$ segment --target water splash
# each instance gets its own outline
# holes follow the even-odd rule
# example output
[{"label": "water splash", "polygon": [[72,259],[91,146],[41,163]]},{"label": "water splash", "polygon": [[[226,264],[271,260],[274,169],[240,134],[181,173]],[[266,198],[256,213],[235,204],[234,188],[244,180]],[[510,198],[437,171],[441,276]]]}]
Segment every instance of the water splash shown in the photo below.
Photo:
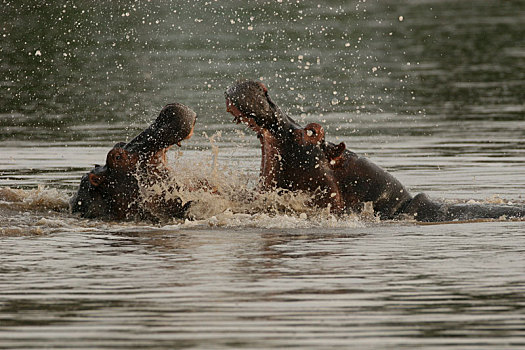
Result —
[{"label": "water splash", "polygon": [[[225,226],[230,227],[240,226],[263,227],[295,227],[324,226],[331,227],[343,225],[354,225],[360,219],[354,215],[350,215],[343,217],[336,217],[329,212],[328,208],[316,208],[309,205],[311,198],[310,194],[300,192],[280,191],[260,192],[256,186],[258,179],[256,175],[219,163],[219,149],[215,143],[216,137],[220,137],[220,133],[207,138],[209,139],[211,152],[192,156],[191,161],[181,156],[181,152],[176,153],[172,168],[168,169],[167,176],[164,180],[150,184],[150,176],[138,177],[141,190],[142,201],[146,203],[160,197],[167,201],[180,198],[183,203],[191,202],[189,217],[193,219],[193,224],[186,221],[185,225]],[[156,216],[162,219],[162,214]]]},{"label": "water splash", "polygon": [[35,189],[26,190],[7,187],[0,188],[0,208],[4,207],[12,209],[24,210],[32,210],[45,211],[49,210],[58,211],[66,210],[68,207],[68,201],[67,194],[53,188],[47,188],[43,186],[39,186]]}]

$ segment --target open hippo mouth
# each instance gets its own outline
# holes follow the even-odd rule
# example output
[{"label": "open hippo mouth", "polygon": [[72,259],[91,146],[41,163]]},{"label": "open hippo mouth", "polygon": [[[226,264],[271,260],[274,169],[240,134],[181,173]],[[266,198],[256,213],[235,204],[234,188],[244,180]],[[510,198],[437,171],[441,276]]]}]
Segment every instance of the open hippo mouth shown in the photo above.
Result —
[{"label": "open hippo mouth", "polygon": [[329,206],[333,209],[339,211],[344,207],[336,180],[330,163],[345,151],[344,143],[336,145],[325,141],[325,132],[321,125],[314,123],[309,124],[304,128],[283,112],[270,98],[266,86],[260,82],[248,80],[239,83],[229,88],[225,93],[227,110],[234,116],[234,122],[246,124],[256,132],[261,144],[262,159],[259,185],[262,190],[281,189],[306,191],[315,193],[313,201],[317,206]]},{"label": "open hippo mouth", "polygon": [[166,151],[174,144],[180,145],[181,141],[192,136],[196,120],[196,114],[188,107],[178,103],[173,103],[165,106],[153,123],[128,143],[121,142],[116,144],[107,154],[105,166],[97,165],[82,177],[78,191],[70,201],[71,211],[87,218],[101,217],[106,218],[121,219],[137,217],[149,217],[152,211],[161,211],[175,217],[182,217],[188,205],[183,206],[180,200],[176,199],[164,200],[157,198],[145,204],[141,199],[141,193],[137,176],[142,175],[150,176],[152,182],[162,178],[163,174],[167,169],[166,160]]},{"label": "open hippo mouth", "polygon": [[[249,80],[238,83],[230,88],[225,92],[227,111],[234,116],[233,121],[238,124],[242,123],[245,124],[257,133],[260,137],[275,138],[281,141],[295,144],[303,147],[316,147],[324,152],[329,158],[334,158],[341,154],[345,148],[344,142],[336,145],[325,141],[325,132],[322,126],[317,123],[310,123],[303,128],[290,117],[281,110],[272,100],[269,95],[266,87],[263,83]],[[274,141],[273,146],[277,146]]]}]

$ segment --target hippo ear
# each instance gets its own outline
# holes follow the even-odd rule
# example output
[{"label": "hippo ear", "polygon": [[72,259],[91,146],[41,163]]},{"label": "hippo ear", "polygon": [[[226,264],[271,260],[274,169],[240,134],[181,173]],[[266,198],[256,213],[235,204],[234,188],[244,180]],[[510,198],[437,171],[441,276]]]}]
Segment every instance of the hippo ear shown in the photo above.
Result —
[{"label": "hippo ear", "polygon": [[262,88],[264,93],[266,94],[268,91],[267,87],[261,82],[258,82],[258,85]]},{"label": "hippo ear", "polygon": [[333,159],[340,157],[342,155],[346,148],[346,146],[344,142],[342,142],[337,145],[331,143],[327,143],[326,148],[325,147],[327,157],[332,160]]},{"label": "hippo ear", "polygon": [[325,136],[325,132],[323,128],[320,124],[316,123],[309,123],[304,129],[306,133],[306,135],[310,141],[311,143],[320,144],[324,141]]},{"label": "hippo ear", "polygon": [[103,176],[98,175],[91,173],[89,173],[89,181],[92,185],[96,187],[100,185],[103,181],[104,180]]}]

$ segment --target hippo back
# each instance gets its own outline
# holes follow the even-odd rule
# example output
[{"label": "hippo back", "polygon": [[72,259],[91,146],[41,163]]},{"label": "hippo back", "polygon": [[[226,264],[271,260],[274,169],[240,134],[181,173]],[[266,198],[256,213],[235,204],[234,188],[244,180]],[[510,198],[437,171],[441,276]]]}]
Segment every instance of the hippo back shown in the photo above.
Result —
[{"label": "hippo back", "polygon": [[379,213],[381,218],[388,219],[392,218],[404,208],[412,198],[404,186],[393,176],[385,170],[364,157],[360,156],[346,149],[333,167],[335,175],[338,180],[345,203],[353,209],[358,211],[364,202],[372,202],[375,212]]}]

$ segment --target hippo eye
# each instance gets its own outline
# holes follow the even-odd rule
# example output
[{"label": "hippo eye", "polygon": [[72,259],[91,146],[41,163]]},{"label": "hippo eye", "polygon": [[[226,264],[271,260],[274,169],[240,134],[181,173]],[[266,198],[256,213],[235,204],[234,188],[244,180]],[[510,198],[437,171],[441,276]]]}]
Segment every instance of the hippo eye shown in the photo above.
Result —
[{"label": "hippo eye", "polygon": [[115,159],[117,160],[117,161],[122,159],[122,156],[120,155],[116,155]]}]

